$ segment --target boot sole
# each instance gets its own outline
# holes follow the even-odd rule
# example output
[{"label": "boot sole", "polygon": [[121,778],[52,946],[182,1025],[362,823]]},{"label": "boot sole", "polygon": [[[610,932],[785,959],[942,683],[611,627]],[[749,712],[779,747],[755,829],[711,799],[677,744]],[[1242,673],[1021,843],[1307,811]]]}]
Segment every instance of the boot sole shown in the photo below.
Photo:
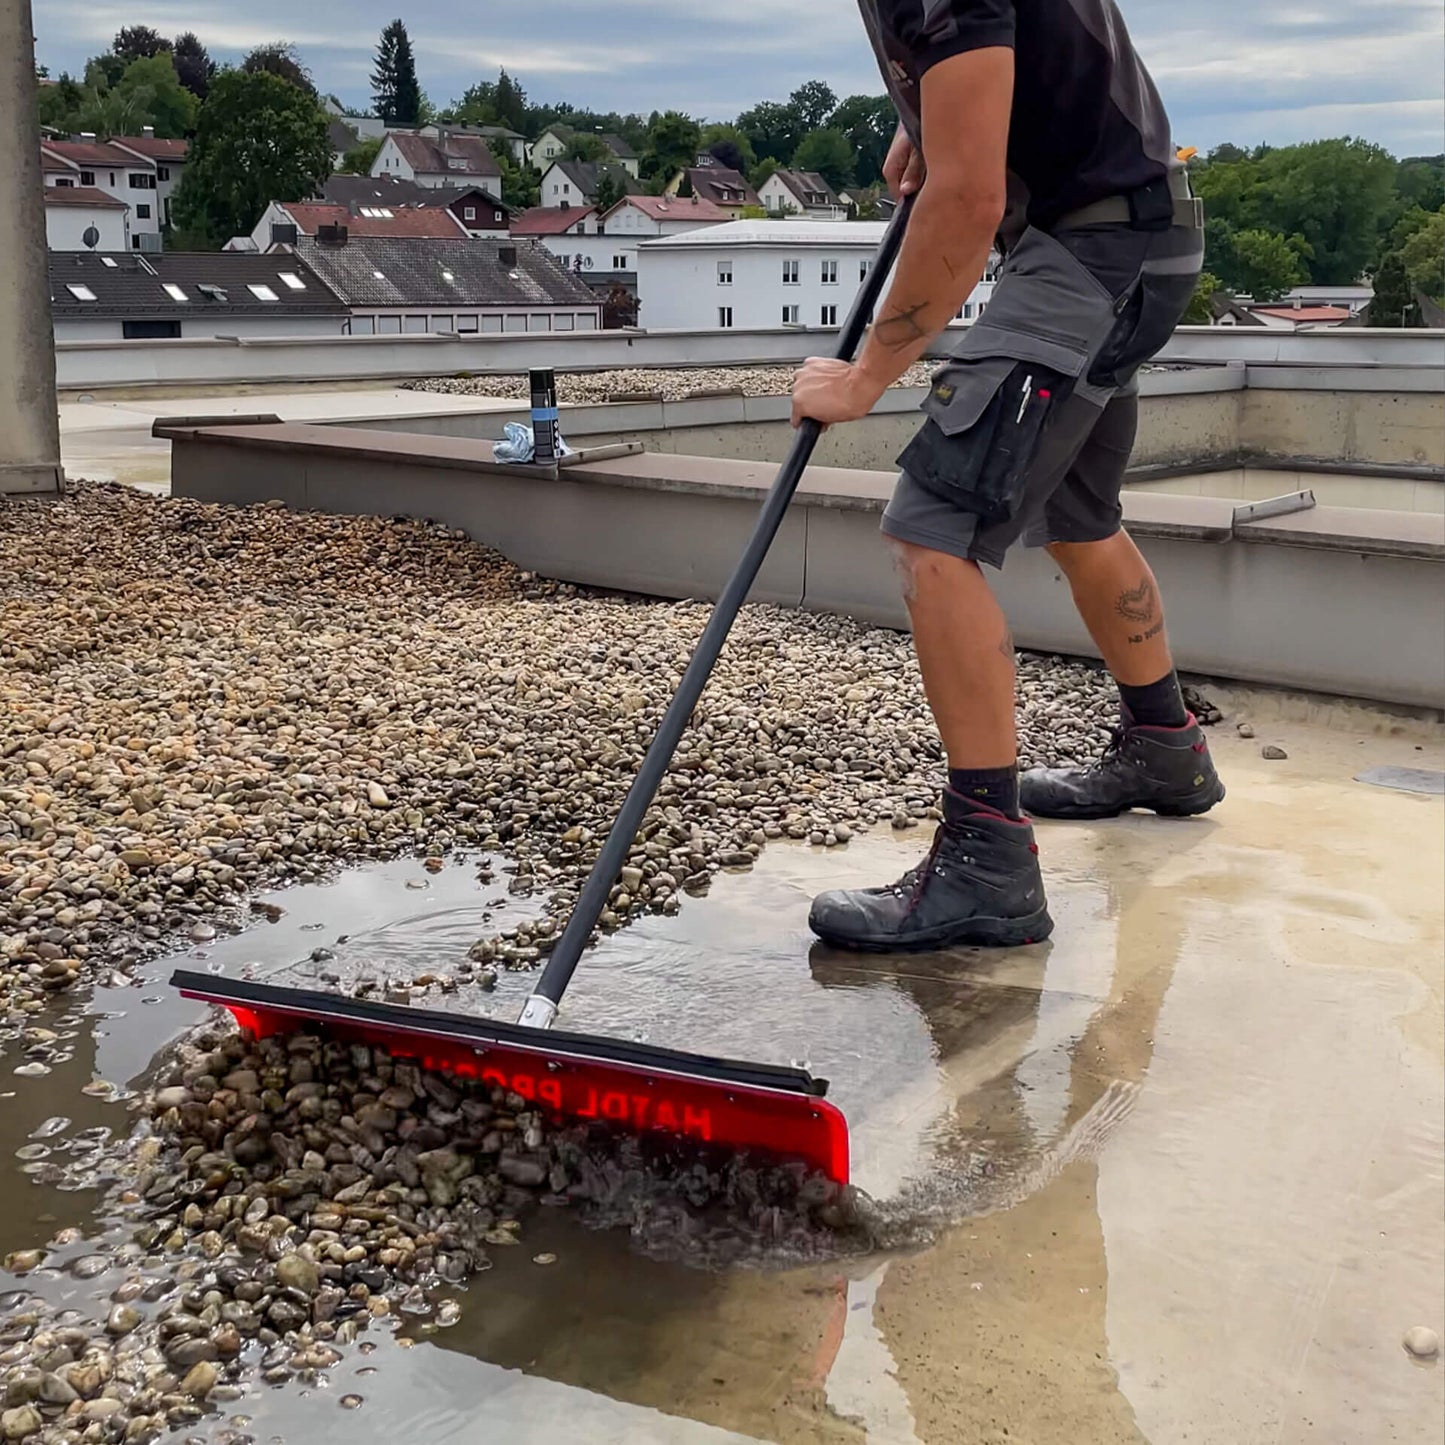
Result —
[{"label": "boot sole", "polygon": [[1075,821],[1111,819],[1136,809],[1150,811],[1161,817],[1181,818],[1203,815],[1225,798],[1226,790],[1222,782],[1214,788],[1184,798],[1126,803],[1110,808],[1087,806],[1063,807],[1050,811],[1026,805],[1022,808],[1027,817]]},{"label": "boot sole", "polygon": [[956,946],[1017,947],[1040,942],[1049,937],[1055,926],[1045,906],[1033,914],[1013,919],[974,918],[948,928],[936,929],[927,932],[884,938],[863,938],[842,936],[820,929],[810,921],[810,926],[818,937],[831,946],[856,952],[883,953],[932,951]]}]

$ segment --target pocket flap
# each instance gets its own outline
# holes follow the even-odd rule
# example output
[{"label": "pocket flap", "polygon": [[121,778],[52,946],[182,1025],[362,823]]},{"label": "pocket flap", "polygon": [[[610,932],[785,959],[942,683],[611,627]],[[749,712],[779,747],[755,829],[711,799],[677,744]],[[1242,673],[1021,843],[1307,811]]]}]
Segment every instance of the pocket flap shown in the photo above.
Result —
[{"label": "pocket flap", "polygon": [[1081,375],[1089,354],[1085,348],[992,325],[985,319],[976,322],[969,328],[956,353],[960,361],[1001,357],[1050,367],[1067,377],[1074,378]]},{"label": "pocket flap", "polygon": [[922,404],[922,410],[947,436],[957,435],[975,426],[1017,363],[1013,358],[1005,356],[989,356],[972,359],[962,359],[945,364],[934,374],[930,391]]}]

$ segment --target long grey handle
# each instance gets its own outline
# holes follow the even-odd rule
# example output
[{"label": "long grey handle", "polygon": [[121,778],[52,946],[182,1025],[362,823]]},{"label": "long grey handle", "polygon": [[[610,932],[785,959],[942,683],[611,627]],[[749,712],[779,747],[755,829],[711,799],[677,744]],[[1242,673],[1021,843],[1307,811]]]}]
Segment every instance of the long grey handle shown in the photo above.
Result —
[{"label": "long grey handle", "polygon": [[[763,503],[755,528],[735,571],[724,588],[610,832],[594,864],[570,918],[518,1020],[544,1028],[551,1023],[638,832],[710,676],[737,615],[754,582],[796,490],[822,428],[809,419],[798,427],[790,451]],[[860,287],[844,325],[835,355],[850,360],[860,343],[902,240],[914,197],[908,195],[899,203],[880,245],[873,267]]]}]

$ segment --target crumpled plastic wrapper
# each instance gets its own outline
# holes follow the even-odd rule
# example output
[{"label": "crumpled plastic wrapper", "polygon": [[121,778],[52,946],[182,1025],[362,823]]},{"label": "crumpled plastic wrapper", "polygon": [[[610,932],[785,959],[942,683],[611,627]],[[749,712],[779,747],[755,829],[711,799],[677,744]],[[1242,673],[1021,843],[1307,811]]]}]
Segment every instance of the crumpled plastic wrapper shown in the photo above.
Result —
[{"label": "crumpled plastic wrapper", "polygon": [[[525,463],[533,461],[535,449],[534,433],[530,427],[518,422],[509,422],[504,425],[504,438],[493,444],[493,456],[495,461],[510,463]],[[557,435],[557,453],[559,457],[572,456],[573,450]]]}]

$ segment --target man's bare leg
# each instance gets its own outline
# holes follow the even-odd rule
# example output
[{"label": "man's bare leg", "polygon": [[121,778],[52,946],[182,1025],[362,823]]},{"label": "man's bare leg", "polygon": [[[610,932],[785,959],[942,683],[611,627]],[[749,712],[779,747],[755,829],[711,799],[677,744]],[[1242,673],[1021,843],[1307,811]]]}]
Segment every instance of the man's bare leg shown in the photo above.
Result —
[{"label": "man's bare leg", "polygon": [[886,951],[967,945],[1020,945],[1046,938],[1051,928],[1031,825],[1019,817],[1014,708],[1014,659],[1005,619],[977,564],[927,548],[894,542],[926,693],[949,760],[949,784],[943,794],[943,820],[927,858],[892,887],[831,891],[814,899],[809,924],[824,940],[837,946]]},{"label": "man's bare leg", "polygon": [[1035,817],[1106,818],[1139,806],[1162,814],[1186,816],[1205,812],[1225,796],[1200,729],[1186,711],[1168,644],[1162,599],[1153,573],[1131,539],[1122,530],[1106,540],[1084,543],[1054,543],[1047,549],[1069,580],[1075,605],[1120,688],[1124,727],[1098,765],[1087,769],[1032,769],[1021,778],[1021,805]]}]

